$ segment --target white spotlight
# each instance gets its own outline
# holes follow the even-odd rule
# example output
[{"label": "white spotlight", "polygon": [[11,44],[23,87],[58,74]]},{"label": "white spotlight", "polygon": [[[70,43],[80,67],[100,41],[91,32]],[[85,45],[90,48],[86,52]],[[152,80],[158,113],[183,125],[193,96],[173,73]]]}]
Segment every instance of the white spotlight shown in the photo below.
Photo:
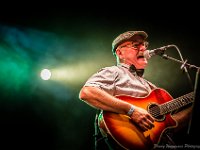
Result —
[{"label": "white spotlight", "polygon": [[51,71],[47,69],[43,69],[40,74],[41,78],[44,80],[49,80],[51,77]]}]

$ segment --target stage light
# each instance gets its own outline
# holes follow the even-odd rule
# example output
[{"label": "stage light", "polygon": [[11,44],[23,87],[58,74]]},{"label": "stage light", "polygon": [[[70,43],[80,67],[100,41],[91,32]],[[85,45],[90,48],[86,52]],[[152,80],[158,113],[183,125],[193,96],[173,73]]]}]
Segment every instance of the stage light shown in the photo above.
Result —
[{"label": "stage light", "polygon": [[48,69],[44,69],[42,70],[40,75],[43,80],[49,80],[51,77],[51,71]]}]

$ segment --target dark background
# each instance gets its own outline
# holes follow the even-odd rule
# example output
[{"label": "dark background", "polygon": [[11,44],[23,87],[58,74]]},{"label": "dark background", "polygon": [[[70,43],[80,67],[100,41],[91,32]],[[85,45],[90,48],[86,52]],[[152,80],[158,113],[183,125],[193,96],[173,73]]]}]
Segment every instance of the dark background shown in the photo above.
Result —
[{"label": "dark background", "polygon": [[[200,65],[199,56],[199,25],[198,21],[199,15],[199,11],[195,3],[183,4],[175,5],[169,2],[167,3],[163,2],[159,7],[155,5],[146,3],[131,3],[127,2],[115,3],[109,7],[107,3],[83,3],[77,2],[69,4],[64,4],[59,7],[53,3],[51,6],[37,4],[30,2],[19,7],[13,3],[1,6],[0,25],[0,83],[1,87],[0,106],[0,134],[1,138],[0,147],[25,149],[51,149],[55,150],[74,149],[93,149],[93,142],[95,110],[79,100],[78,96],[81,88],[87,79],[102,67],[116,64],[111,52],[111,43],[116,36],[121,33],[130,30],[144,30],[149,34],[150,50],[159,47],[171,44],[175,44],[179,49],[184,59],[189,63],[198,66]],[[167,90],[175,98],[191,91],[190,83],[186,75],[180,68],[181,64],[156,56],[149,59],[149,66],[145,73],[146,78],[150,80],[157,85]],[[40,72],[44,67],[54,71],[51,80],[45,81],[40,78]],[[180,60],[177,50],[172,48],[166,51],[169,55]],[[189,69],[193,87],[195,82],[196,69]]]}]

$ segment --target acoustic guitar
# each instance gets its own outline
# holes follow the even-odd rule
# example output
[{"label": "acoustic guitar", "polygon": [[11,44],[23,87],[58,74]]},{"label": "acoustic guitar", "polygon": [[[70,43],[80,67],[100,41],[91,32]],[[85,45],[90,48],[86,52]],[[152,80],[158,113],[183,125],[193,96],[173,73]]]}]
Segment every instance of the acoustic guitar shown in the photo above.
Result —
[{"label": "acoustic guitar", "polygon": [[148,96],[139,98],[126,95],[120,95],[115,97],[132,104],[143,108],[147,110],[155,119],[153,128],[145,132],[140,129],[137,125],[133,123],[129,116],[115,113],[106,111],[101,111],[101,112],[98,118],[98,124],[101,132],[103,136],[107,136],[109,134],[111,138],[115,140],[118,145],[122,147],[122,149],[134,149],[139,150],[152,149],[153,144],[159,144],[160,141],[163,134],[166,129],[177,127],[178,123],[174,120],[171,114],[174,111],[193,102],[194,97],[194,93],[192,92],[189,93],[175,99],[165,90],[160,88],[156,88]]}]

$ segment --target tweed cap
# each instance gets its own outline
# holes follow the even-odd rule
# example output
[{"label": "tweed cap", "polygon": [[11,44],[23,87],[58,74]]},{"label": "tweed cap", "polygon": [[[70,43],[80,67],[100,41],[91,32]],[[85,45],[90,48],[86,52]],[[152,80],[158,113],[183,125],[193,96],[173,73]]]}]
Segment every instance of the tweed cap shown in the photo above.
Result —
[{"label": "tweed cap", "polygon": [[141,35],[145,40],[148,36],[146,32],[142,31],[129,31],[125,32],[116,37],[112,43],[112,50],[113,54],[114,54],[117,47],[122,43],[126,41],[128,41],[132,39],[134,35]]}]

